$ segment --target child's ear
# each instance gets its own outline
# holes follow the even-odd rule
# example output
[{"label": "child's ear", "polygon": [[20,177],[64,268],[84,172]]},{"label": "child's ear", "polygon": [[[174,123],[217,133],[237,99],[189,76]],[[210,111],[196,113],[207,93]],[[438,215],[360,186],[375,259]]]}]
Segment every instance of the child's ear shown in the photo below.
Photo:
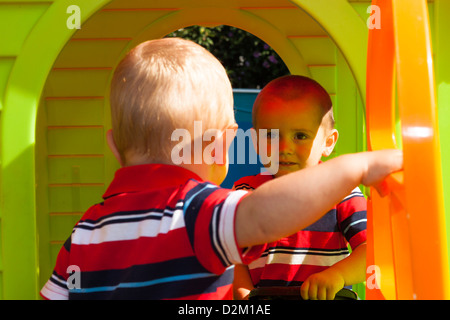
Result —
[{"label": "child's ear", "polygon": [[110,149],[115,157],[118,161],[121,167],[123,167],[124,164],[121,156],[118,150],[113,137],[113,133],[111,129],[107,131],[106,136],[107,143]]},{"label": "child's ear", "polygon": [[336,144],[339,135],[337,130],[335,129],[331,129],[333,130],[328,131],[327,136],[326,134],[325,145],[322,154],[323,157],[329,157],[332,152]]}]

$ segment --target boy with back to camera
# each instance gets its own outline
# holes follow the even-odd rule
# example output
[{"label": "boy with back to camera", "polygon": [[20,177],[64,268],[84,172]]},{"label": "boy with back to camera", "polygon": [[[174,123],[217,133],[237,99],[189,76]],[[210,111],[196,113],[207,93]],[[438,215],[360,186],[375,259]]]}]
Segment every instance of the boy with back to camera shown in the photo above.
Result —
[{"label": "boy with back to camera", "polygon": [[[203,48],[189,41],[174,38],[146,41],[129,52],[119,64],[112,79],[110,100],[111,104],[112,130],[107,132],[107,142],[121,165],[103,197],[104,201],[89,208],[75,227],[59,253],[53,274],[41,291],[43,297],[49,299],[232,299],[233,264],[248,263],[253,259],[244,248],[256,248],[260,245],[291,234],[314,222],[339,200],[359,184],[379,185],[388,174],[402,168],[402,152],[397,150],[389,150],[343,156],[315,168],[300,171],[273,181],[252,192],[228,190],[218,187],[226,175],[228,167],[227,150],[232,141],[227,141],[224,130],[236,130],[231,86],[225,70],[218,60]],[[202,161],[198,162],[193,151],[189,160],[175,165],[173,157],[180,143],[184,143],[194,151],[202,153]],[[171,135],[178,129],[185,129],[191,134],[180,142]],[[326,201],[316,201],[315,195],[319,190],[328,194]],[[193,129],[195,121],[201,121],[203,132]],[[281,212],[288,212],[283,220],[277,218]],[[69,273],[70,267],[76,266],[77,273]],[[202,137],[208,131],[211,142]]]},{"label": "boy with back to camera", "polygon": [[[354,190],[316,222],[301,231],[272,243],[268,243],[262,256],[248,265],[237,266],[235,270],[235,294],[237,299],[245,299],[253,288],[271,287],[301,286],[299,293],[303,299],[334,299],[337,292],[344,287],[365,281],[366,245],[366,200],[357,186]],[[234,188],[238,190],[253,190],[266,182],[293,172],[315,166],[321,162],[321,158],[330,156],[338,139],[338,131],[334,128],[335,124],[331,99],[325,89],[312,79],[302,76],[284,76],[271,81],[260,93],[255,101],[253,111],[253,125],[256,130],[266,129],[269,138],[268,148],[279,151],[278,171],[270,175],[259,175],[243,177],[235,183]],[[315,201],[319,201],[328,194],[318,190]],[[353,250],[350,256],[347,247],[348,242]],[[280,144],[273,148],[271,142]]]}]

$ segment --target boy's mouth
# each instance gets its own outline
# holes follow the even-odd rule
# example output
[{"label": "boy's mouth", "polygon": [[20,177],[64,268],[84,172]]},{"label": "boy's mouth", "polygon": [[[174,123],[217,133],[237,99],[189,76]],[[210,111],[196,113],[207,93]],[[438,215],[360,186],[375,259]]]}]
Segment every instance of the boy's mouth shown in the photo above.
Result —
[{"label": "boy's mouth", "polygon": [[297,164],[298,163],[287,161],[279,161],[279,165],[282,166],[292,166]]}]

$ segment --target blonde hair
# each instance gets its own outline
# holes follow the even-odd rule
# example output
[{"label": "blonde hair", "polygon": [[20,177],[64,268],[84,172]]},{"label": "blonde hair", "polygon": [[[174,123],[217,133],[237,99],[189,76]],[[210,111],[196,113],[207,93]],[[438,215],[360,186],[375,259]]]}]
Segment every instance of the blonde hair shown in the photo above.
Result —
[{"label": "blonde hair", "polygon": [[233,95],[230,81],[222,64],[207,50],[191,41],[175,38],[165,38],[145,42],[132,49],[118,65],[112,79],[110,99],[113,135],[116,146],[124,162],[126,153],[130,151],[146,156],[151,162],[169,162],[171,150],[176,142],[171,141],[171,134],[176,129],[186,129],[193,132],[194,121],[202,121],[203,131],[210,129],[222,129],[231,124],[235,123],[233,107]]}]

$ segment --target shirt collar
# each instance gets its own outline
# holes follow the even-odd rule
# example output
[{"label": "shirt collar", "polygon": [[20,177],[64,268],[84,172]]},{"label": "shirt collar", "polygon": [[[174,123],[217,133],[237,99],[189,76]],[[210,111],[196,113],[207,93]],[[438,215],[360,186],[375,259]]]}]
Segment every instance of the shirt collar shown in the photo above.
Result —
[{"label": "shirt collar", "polygon": [[104,199],[122,193],[138,192],[139,191],[153,189],[157,189],[184,184],[190,179],[194,179],[198,181],[203,181],[198,175],[182,167],[173,165],[157,164],[146,164],[119,168],[116,172],[113,180],[103,196]]}]

